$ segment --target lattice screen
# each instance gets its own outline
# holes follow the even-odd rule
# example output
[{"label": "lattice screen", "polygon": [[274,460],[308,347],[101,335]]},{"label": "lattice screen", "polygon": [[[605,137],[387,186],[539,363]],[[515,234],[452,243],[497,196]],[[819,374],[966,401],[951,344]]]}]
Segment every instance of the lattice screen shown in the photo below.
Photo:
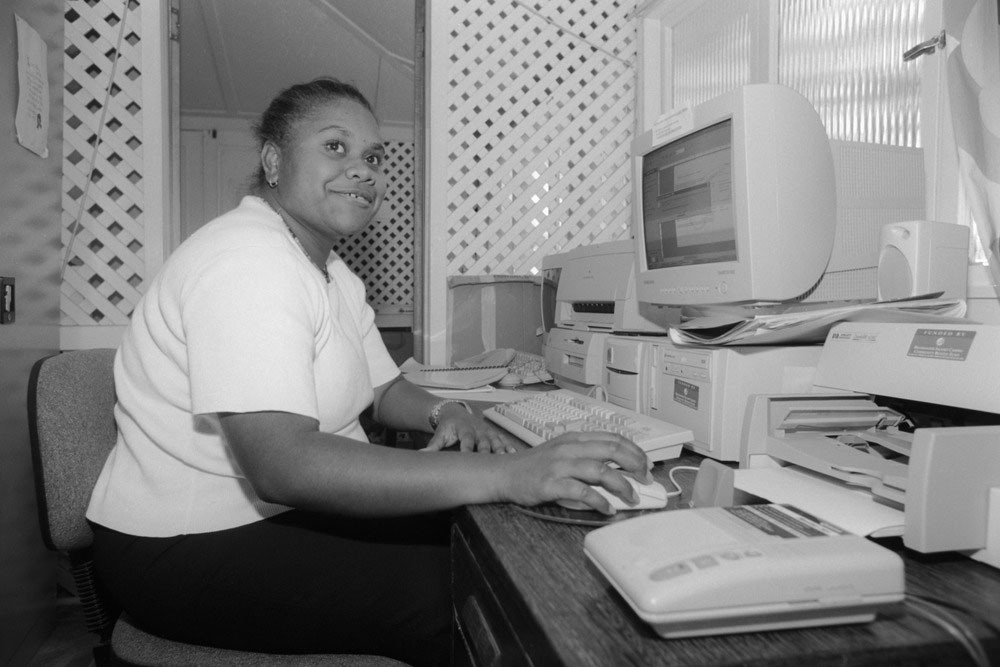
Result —
[{"label": "lattice screen", "polygon": [[342,240],[333,250],[366,282],[368,303],[379,313],[412,311],[414,298],[414,180],[415,156],[413,142],[387,141],[385,168],[388,178],[388,186],[385,198],[376,218],[362,233]]},{"label": "lattice screen", "polygon": [[[64,66],[63,203],[63,244],[69,244],[82,199],[86,205],[62,286],[62,325],[125,324],[141,292],[144,275],[143,182],[141,89],[140,2],[131,0],[126,11],[123,0],[85,0],[66,3]],[[109,98],[105,100],[109,77],[118,49],[120,53]],[[100,128],[100,145],[92,173],[91,159]]]},{"label": "lattice screen", "polygon": [[[629,233],[630,159],[635,71],[635,0],[454,0],[451,87],[457,93],[450,108],[448,255],[448,274],[537,274],[543,256],[580,245],[626,237]],[[86,189],[87,206],[63,285],[63,324],[124,324],[142,291],[145,271],[142,182],[139,3],[133,0],[125,17],[125,37],[103,129],[98,159],[87,187],[89,161],[102,113],[107,73],[112,64],[123,5],[118,0],[84,0],[67,4],[66,20],[64,174],[64,243]],[[407,309],[412,305],[412,225],[397,224],[400,219],[412,220],[413,148],[402,144],[390,167],[398,184],[379,216],[379,222],[360,237],[342,245],[338,251],[367,282],[372,303],[380,310]]]},{"label": "lattice screen", "polygon": [[636,43],[635,0],[453,0],[451,10],[449,87],[454,93],[449,105],[448,275],[475,274],[538,274],[543,256],[585,244],[628,237],[630,202],[630,145],[633,127]]}]

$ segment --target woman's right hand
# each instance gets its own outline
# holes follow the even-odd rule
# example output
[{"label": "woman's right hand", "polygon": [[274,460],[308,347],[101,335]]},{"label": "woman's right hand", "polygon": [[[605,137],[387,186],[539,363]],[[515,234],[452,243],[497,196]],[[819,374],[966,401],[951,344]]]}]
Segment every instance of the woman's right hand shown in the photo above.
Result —
[{"label": "woman's right hand", "polygon": [[[623,475],[629,474],[641,483],[651,482],[650,463],[645,453],[631,441],[619,435],[605,432],[569,432],[556,437],[531,449],[509,456],[508,478],[502,491],[505,500],[527,506],[562,500],[582,502],[603,514],[613,514],[610,503],[590,485],[599,485],[624,498],[630,499],[631,487]],[[609,463],[616,463],[620,469],[613,468]]]}]

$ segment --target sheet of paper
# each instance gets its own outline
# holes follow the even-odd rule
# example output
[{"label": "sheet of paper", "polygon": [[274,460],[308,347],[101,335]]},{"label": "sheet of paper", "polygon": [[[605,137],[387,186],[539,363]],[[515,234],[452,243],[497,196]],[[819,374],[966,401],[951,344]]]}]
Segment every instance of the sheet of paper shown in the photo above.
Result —
[{"label": "sheet of paper", "polygon": [[20,144],[43,158],[48,157],[47,141],[49,118],[49,88],[47,74],[47,45],[36,30],[20,17],[15,14],[17,34],[18,62],[18,101],[15,119],[16,138]]},{"label": "sheet of paper", "polygon": [[653,145],[658,145],[665,142],[673,137],[678,136],[691,130],[694,124],[693,117],[693,110],[689,107],[682,107],[662,115],[655,121],[653,129],[653,137],[652,141]]},{"label": "sheet of paper", "polygon": [[877,537],[897,536],[902,534],[905,519],[903,511],[875,502],[867,492],[847,488],[836,480],[791,467],[768,468],[742,468],[735,471],[734,484],[736,488],[775,503],[790,504],[858,535]]}]

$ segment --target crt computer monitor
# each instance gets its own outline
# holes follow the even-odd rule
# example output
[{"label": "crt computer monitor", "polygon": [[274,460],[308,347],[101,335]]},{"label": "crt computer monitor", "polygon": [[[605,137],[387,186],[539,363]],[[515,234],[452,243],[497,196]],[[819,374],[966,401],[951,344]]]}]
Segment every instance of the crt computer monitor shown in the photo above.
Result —
[{"label": "crt computer monitor", "polygon": [[790,88],[775,84],[751,84],[670,116],[666,129],[655,128],[637,137],[633,144],[634,174],[633,234],[636,246],[637,298],[642,302],[661,305],[754,304],[793,301],[810,290],[822,277],[833,248],[836,224],[836,185],[830,144],[821,120],[809,101]]}]

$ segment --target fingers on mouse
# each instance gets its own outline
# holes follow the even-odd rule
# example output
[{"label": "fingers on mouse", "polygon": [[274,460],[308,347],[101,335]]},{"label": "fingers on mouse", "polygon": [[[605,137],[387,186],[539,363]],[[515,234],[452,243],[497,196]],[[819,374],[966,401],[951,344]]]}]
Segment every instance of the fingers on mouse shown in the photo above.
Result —
[{"label": "fingers on mouse", "polygon": [[[614,510],[634,510],[661,509],[667,506],[668,498],[667,492],[664,486],[655,480],[648,484],[644,484],[626,475],[625,479],[632,485],[639,502],[633,506],[598,484],[590,487],[605,498]],[[572,500],[558,500],[557,504],[568,509],[579,510],[589,510],[593,509],[582,501]]]}]

